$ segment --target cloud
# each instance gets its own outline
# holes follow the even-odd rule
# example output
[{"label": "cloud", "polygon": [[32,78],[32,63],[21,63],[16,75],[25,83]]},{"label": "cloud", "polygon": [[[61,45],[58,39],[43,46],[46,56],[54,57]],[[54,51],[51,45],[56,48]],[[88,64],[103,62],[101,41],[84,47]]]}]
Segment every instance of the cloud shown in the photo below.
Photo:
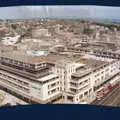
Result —
[{"label": "cloud", "polygon": [[0,19],[8,19],[23,18],[27,18],[44,17],[66,17],[79,18],[83,17],[82,18],[90,17],[96,18],[120,18],[120,15],[118,14],[116,14],[120,12],[120,7],[111,7],[95,6],[76,6],[72,5],[74,6],[25,6],[9,7],[1,7],[0,10]]},{"label": "cloud", "polygon": [[6,19],[11,18],[11,19],[16,18],[23,18],[38,17],[86,17],[90,16],[90,11],[88,7],[86,10],[86,8],[79,6],[21,6],[23,7],[19,6],[17,7],[4,7],[0,8],[0,18]]},{"label": "cloud", "polygon": [[120,13],[120,7],[107,7],[103,6],[105,7],[101,6],[95,6],[91,8],[91,13],[92,17],[104,18],[113,19],[119,19],[120,17],[120,15],[117,13]]}]

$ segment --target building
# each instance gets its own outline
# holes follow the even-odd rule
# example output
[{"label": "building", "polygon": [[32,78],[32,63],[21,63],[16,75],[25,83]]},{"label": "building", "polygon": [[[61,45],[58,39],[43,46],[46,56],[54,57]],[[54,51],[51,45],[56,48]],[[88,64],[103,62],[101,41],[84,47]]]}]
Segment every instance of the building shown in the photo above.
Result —
[{"label": "building", "polygon": [[112,79],[113,79],[113,77],[119,73],[119,69],[120,61],[118,60],[107,62],[109,61],[104,61],[92,59],[80,59],[79,63],[72,63],[64,64],[62,68],[62,64],[60,64],[60,67],[56,66],[58,72],[56,73],[59,73],[61,78],[60,79],[63,84],[60,86],[64,87],[62,88],[63,92],[64,103],[71,103],[80,104],[87,103],[87,104],[92,102],[92,101],[96,99],[96,91],[101,85],[105,85],[106,83]]},{"label": "building", "polygon": [[50,36],[49,32],[48,34],[48,29],[43,29],[38,28],[34,29],[31,31],[32,35],[32,37],[36,38],[44,36]]},{"label": "building", "polygon": [[[8,92],[29,103],[57,103],[58,100],[59,102],[60,103],[69,103],[76,104],[90,103],[94,100],[96,99],[96,90],[101,86],[105,84],[112,79],[115,75],[119,73],[120,60],[109,60],[98,58],[100,59],[94,58],[86,58],[83,56],[71,57],[68,55],[55,55],[51,54],[38,56],[33,56],[26,53],[28,52],[20,51],[14,51],[13,53],[9,52],[1,53],[0,56],[0,88]],[[59,100],[61,99],[64,101],[60,102]]]},{"label": "building", "polygon": [[1,53],[0,62],[0,87],[5,90],[6,90],[11,93],[28,102],[35,103],[51,103],[53,99],[54,100],[60,97],[61,97],[60,86],[59,80],[59,76],[53,73],[52,72],[51,68],[55,65],[46,62],[44,56],[43,58],[41,57],[27,56],[27,54],[23,52],[18,52],[14,51],[13,53],[9,52],[5,53]]}]

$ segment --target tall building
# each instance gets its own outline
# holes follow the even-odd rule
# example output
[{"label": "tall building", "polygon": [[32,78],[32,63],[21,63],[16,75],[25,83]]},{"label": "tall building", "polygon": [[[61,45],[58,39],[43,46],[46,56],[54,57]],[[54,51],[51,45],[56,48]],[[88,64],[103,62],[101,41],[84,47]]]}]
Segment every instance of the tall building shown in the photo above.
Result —
[{"label": "tall building", "polygon": [[99,60],[88,58],[84,58],[84,56],[73,57],[73,58],[66,55],[56,55],[52,54],[37,56],[32,56],[22,51],[13,51],[15,52],[10,52],[0,53],[0,88],[1,88],[20,98],[30,103],[42,103],[40,104],[49,103],[70,103],[75,104],[90,103],[94,100],[96,99],[96,90],[103,84],[104,84],[114,78],[119,72],[120,61],[118,60],[113,60],[109,61],[105,60],[104,61],[99,59]]},{"label": "tall building", "polygon": [[27,56],[26,53],[20,52],[14,52],[13,53],[9,52],[1,55],[0,60],[0,86],[13,94],[16,95],[21,98],[33,103],[48,103],[57,98],[61,96],[60,91],[60,89],[59,76],[53,73],[52,74],[51,67],[54,65],[49,63],[48,63],[41,57],[37,57]]}]

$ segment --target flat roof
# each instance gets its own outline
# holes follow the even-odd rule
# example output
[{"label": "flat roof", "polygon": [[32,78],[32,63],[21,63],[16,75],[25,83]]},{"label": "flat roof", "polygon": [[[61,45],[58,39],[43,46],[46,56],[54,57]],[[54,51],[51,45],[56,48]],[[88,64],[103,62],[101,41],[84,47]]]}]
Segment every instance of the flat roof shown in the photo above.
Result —
[{"label": "flat roof", "polygon": [[90,74],[91,70],[91,69],[86,70],[88,69],[83,69],[85,70],[80,70],[74,73],[72,73],[72,76],[77,77],[82,77]]},{"label": "flat roof", "polygon": [[85,58],[81,58],[80,61],[81,62],[84,64],[85,64],[92,68],[95,68],[108,63],[107,61],[96,60],[96,59],[91,58],[89,59]]},{"label": "flat roof", "polygon": [[[92,70],[94,70],[94,69],[98,68],[104,65],[106,65],[107,63],[110,63],[105,61],[97,60],[96,59],[92,59],[90,58],[89,60],[88,58],[81,58],[79,60],[81,63],[83,63],[81,64],[81,68],[78,67],[79,69],[75,73],[72,74],[73,76],[80,77],[89,74]],[[82,64],[84,64],[82,65]],[[84,67],[82,68],[82,67]],[[79,65],[78,66],[79,66]]]},{"label": "flat roof", "polygon": [[74,64],[76,68],[77,68],[85,66],[85,64],[81,63],[76,63]]},{"label": "flat roof", "polygon": [[58,55],[53,54],[49,54],[45,56],[44,55],[38,56],[36,56],[28,55],[27,52],[20,50],[22,51],[14,51],[4,52],[0,53],[0,57],[3,57],[16,60],[26,63],[33,64],[38,64],[42,62],[53,63],[53,64],[57,63],[55,64],[60,64],[61,66],[67,63],[69,64],[70,63],[75,63],[73,64],[77,67],[80,67],[86,65],[87,65],[93,68],[100,66],[109,62],[106,61],[96,60],[92,58],[85,58],[81,56],[75,57],[70,57],[66,55],[62,55],[56,54]]},{"label": "flat roof", "polygon": [[54,63],[60,60],[65,60],[63,61],[69,60],[66,56],[56,55],[50,54],[46,56],[42,55],[44,56],[36,56],[28,55],[27,52],[23,51],[9,51],[11,52],[6,52],[0,53],[0,57],[3,57],[12,59],[24,62],[26,63],[35,64],[42,62]]}]

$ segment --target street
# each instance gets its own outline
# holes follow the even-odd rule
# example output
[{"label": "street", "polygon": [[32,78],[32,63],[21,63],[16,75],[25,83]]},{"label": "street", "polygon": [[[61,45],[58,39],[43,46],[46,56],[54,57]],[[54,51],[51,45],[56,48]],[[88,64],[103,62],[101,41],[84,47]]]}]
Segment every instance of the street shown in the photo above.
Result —
[{"label": "street", "polygon": [[110,89],[109,93],[102,98],[100,99],[102,100],[96,100],[91,103],[91,104],[95,105],[99,105],[110,106],[120,106],[120,85],[118,86],[117,86],[111,90]]}]

